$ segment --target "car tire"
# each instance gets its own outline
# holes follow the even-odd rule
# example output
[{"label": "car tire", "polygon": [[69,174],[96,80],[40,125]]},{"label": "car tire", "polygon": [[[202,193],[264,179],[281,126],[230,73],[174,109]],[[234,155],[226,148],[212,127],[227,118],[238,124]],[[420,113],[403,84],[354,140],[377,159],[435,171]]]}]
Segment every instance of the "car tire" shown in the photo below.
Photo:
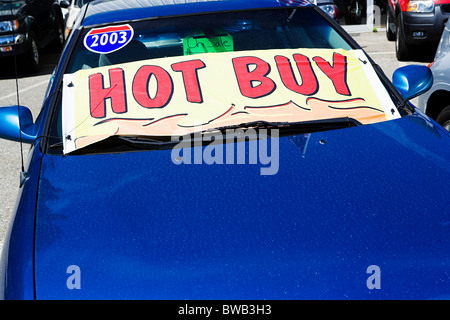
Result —
[{"label": "car tire", "polygon": [[449,105],[443,109],[438,115],[436,119],[436,121],[448,131],[450,131],[450,105]]},{"label": "car tire", "polygon": [[391,30],[390,25],[389,12],[387,12],[386,17],[386,36],[388,41],[392,41],[396,40],[396,36],[394,32]]},{"label": "car tire", "polygon": [[397,19],[396,28],[396,47],[395,45],[396,52],[396,56],[399,61],[405,61],[409,59],[410,57],[411,52],[410,51],[410,47],[406,42],[404,35],[402,24],[400,20],[400,18]]},{"label": "car tire", "polygon": [[62,19],[63,18],[57,18],[56,24],[56,28],[57,36],[53,41],[52,45],[52,49],[56,52],[57,52],[61,51],[64,45],[65,40],[65,36],[64,23]]},{"label": "car tire", "polygon": [[40,69],[41,58],[40,53],[41,55],[40,49],[37,42],[37,38],[34,32],[30,31],[28,35],[28,39],[29,47],[27,51],[23,54],[22,59],[22,67],[24,72],[37,73]]}]

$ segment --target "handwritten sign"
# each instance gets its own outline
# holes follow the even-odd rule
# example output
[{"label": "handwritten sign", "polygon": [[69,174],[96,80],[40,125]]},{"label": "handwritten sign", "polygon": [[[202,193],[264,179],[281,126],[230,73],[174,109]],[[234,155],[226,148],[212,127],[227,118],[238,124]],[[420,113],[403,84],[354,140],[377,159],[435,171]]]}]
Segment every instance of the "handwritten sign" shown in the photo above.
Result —
[{"label": "handwritten sign", "polygon": [[233,39],[231,35],[227,32],[223,30],[215,30],[210,34],[206,34],[202,30],[192,32],[189,36],[183,38],[183,51],[184,55],[189,55],[202,53],[221,52],[232,52],[234,49]]},{"label": "handwritten sign", "polygon": [[64,87],[63,98],[64,153],[68,153],[113,135],[146,135],[155,136],[190,133],[211,128],[254,121],[294,122],[343,117],[353,118],[364,124],[382,121],[400,116],[370,64],[361,62],[367,59],[361,50],[352,51],[323,49],[286,49],[258,51],[208,53],[177,57],[149,60],[79,71],[65,76],[65,83],[73,85]]}]

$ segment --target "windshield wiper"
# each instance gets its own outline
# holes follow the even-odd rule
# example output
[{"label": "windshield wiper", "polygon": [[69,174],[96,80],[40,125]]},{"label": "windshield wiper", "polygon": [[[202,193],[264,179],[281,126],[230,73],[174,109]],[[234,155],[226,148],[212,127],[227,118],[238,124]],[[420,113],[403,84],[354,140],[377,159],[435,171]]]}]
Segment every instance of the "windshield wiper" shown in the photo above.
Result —
[{"label": "windshield wiper", "polygon": [[134,151],[149,150],[154,150],[169,149],[180,141],[171,141],[169,137],[162,137],[132,136],[124,136],[116,135],[79,149],[73,152],[72,154],[110,153]]},{"label": "windshield wiper", "polygon": [[[177,140],[172,142],[169,137],[158,137],[158,139],[144,136],[116,136],[112,136],[108,138],[79,149],[78,149],[70,154],[90,154],[122,152],[127,151],[151,150],[167,149],[180,142]],[[60,141],[50,145],[50,149],[63,149],[63,142]]]},{"label": "windshield wiper", "polygon": [[224,126],[210,129],[203,131],[203,133],[218,131],[224,132],[222,131],[237,129],[278,129],[285,134],[306,133],[338,129],[362,125],[360,122],[352,118],[346,117],[336,118],[309,121],[295,122],[280,122],[258,121],[243,123],[235,125]]},{"label": "windshield wiper", "polygon": [[[203,131],[195,132],[184,135],[193,137],[195,139],[203,139],[196,134],[204,135],[213,134],[218,131],[226,134],[227,130],[246,129],[252,129],[261,130],[259,129],[279,130],[279,135],[281,136],[297,134],[301,134],[338,129],[357,126],[362,124],[353,118],[344,117],[342,118],[337,118],[298,122],[280,122],[256,121],[208,129]],[[147,150],[155,150],[168,149],[180,143],[180,137],[160,136],[122,136],[116,135],[79,149],[70,154],[75,154],[108,153]],[[64,147],[62,142],[58,142],[48,146],[53,149]],[[270,135],[270,131],[266,133]]]},{"label": "windshield wiper", "polygon": [[162,137],[159,139],[155,139],[150,137],[144,136],[115,136],[116,139],[121,140],[121,141],[131,145],[138,146],[140,145],[145,148],[148,148],[148,146],[152,146],[162,148],[167,148],[167,147],[177,143],[180,141],[175,141],[169,140],[168,141],[169,137]]}]

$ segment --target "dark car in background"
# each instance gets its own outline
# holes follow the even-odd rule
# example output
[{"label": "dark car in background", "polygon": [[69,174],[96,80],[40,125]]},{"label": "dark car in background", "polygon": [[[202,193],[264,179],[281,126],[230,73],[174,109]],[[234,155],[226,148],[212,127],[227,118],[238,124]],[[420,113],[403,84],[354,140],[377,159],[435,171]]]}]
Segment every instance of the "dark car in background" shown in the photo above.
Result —
[{"label": "dark car in background", "polygon": [[65,22],[65,32],[66,36],[68,36],[79,13],[82,6],[89,2],[93,1],[91,0],[61,0],[60,3],[62,9]]},{"label": "dark car in background", "polygon": [[25,70],[31,72],[35,72],[39,70],[41,60],[40,57],[40,50],[51,45],[57,50],[61,49],[64,42],[64,22],[58,1],[52,0],[2,0],[0,3],[0,63],[3,63],[5,57],[11,57],[15,55],[21,60],[19,64]]},{"label": "dark car in background", "polygon": [[396,41],[396,56],[399,61],[404,61],[410,59],[418,47],[437,46],[446,22],[450,16],[450,0],[388,0],[386,30],[387,39],[391,41]]}]

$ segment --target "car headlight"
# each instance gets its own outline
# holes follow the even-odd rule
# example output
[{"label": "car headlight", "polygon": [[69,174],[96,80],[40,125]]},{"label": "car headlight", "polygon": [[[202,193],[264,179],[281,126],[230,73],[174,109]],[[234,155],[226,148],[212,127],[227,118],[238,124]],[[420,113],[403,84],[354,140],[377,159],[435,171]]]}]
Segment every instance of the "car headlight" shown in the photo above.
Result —
[{"label": "car headlight", "polygon": [[327,4],[325,5],[319,5],[319,9],[320,8],[327,13],[330,17],[335,18],[339,18],[339,11],[337,6],[333,4]]},{"label": "car headlight", "polygon": [[11,21],[1,21],[0,24],[0,32],[9,32],[17,30],[19,28],[19,24],[18,20],[13,20]]},{"label": "car headlight", "polygon": [[433,12],[434,8],[434,2],[429,0],[418,0],[420,1],[412,0],[414,1],[409,1],[407,4],[407,11],[409,12],[428,13]]}]

